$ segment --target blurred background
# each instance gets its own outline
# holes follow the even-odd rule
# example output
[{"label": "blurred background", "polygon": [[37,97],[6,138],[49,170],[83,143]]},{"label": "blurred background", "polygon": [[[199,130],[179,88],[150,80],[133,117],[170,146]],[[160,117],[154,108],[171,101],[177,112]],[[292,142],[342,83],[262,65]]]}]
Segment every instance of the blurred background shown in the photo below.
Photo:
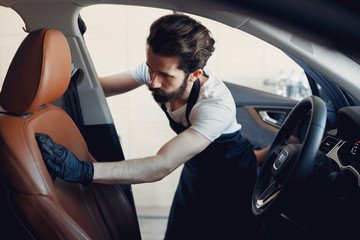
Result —
[{"label": "blurred background", "polygon": [[[304,72],[287,55],[275,48],[250,35],[211,20],[191,15],[198,20],[210,30],[216,42],[215,47],[215,52],[209,61],[208,65],[215,74],[225,81],[287,97],[300,99],[309,94],[309,87],[304,79]],[[105,76],[128,70],[145,60],[145,44],[151,23],[161,16],[172,13],[168,10],[138,7],[118,6],[93,6],[83,9],[80,14],[87,27],[84,38],[98,75]],[[150,156],[156,154],[162,145],[175,136],[168,124],[168,120],[159,107],[155,102],[147,88],[143,86],[131,92],[121,95],[107,98],[126,159]],[[144,240],[157,239],[162,236],[166,226],[168,213],[182,167],[178,169],[159,182],[133,185],[133,192]],[[23,30],[24,25],[20,17],[11,9],[0,7],[0,72],[1,85],[13,55],[26,34]]]}]

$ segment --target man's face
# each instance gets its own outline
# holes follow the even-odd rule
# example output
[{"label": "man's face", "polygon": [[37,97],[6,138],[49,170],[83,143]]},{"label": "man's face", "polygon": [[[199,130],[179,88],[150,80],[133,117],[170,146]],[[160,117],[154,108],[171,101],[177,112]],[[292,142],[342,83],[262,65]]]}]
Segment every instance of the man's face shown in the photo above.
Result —
[{"label": "man's face", "polygon": [[149,89],[151,90],[155,100],[161,103],[170,102],[182,97],[187,87],[188,75],[186,75],[184,71],[177,68],[178,64],[178,58],[174,57],[166,57],[155,55],[149,46],[147,48],[147,63],[149,71],[150,76],[150,80]]}]

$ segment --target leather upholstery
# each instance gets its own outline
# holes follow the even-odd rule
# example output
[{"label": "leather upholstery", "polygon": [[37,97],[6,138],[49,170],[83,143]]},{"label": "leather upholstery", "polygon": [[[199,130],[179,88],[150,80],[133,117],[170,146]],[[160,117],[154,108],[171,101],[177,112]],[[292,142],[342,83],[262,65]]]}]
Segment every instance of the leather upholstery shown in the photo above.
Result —
[{"label": "leather upholstery", "polygon": [[[98,184],[91,184],[86,187],[79,184],[67,183],[58,178],[53,182],[42,159],[35,137],[35,133],[39,132],[48,134],[55,141],[70,149],[82,161],[94,161],[81,134],[72,120],[63,110],[49,103],[62,96],[66,89],[70,80],[71,62],[70,52],[66,39],[61,32],[51,29],[42,29],[30,33],[21,45],[12,62],[0,96],[1,106],[12,114],[0,114],[0,194],[1,214],[0,218],[8,223],[1,231],[9,231],[10,237],[28,239],[140,239],[140,235],[135,212],[119,186]],[[24,116],[27,112],[32,114]]]},{"label": "leather upholstery", "polygon": [[71,71],[71,59],[69,47],[64,36],[58,31],[50,29],[40,29],[29,34],[20,46],[10,66],[3,85],[2,94],[0,98],[1,106],[7,111],[21,114],[30,113],[42,105],[56,100],[62,96],[69,84]]}]

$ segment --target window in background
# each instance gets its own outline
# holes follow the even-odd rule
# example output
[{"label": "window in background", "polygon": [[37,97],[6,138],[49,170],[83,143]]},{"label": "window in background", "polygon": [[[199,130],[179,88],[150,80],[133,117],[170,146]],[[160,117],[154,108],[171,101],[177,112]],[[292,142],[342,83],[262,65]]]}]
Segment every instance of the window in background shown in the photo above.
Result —
[{"label": "window in background", "polygon": [[190,15],[197,19],[205,25],[212,32],[216,42],[214,55],[210,59],[208,65],[218,75],[225,81],[240,85],[275,94],[285,97],[290,97],[299,100],[311,94],[309,85],[302,68],[298,65],[282,51],[263,41],[251,35],[234,28],[228,26],[209,19]]},{"label": "window in background", "polygon": [[2,36],[0,39],[0,86],[2,86],[5,77],[9,66],[20,44],[27,34],[22,28],[24,24],[22,20],[18,14],[13,10],[9,8],[0,7],[0,36]]}]

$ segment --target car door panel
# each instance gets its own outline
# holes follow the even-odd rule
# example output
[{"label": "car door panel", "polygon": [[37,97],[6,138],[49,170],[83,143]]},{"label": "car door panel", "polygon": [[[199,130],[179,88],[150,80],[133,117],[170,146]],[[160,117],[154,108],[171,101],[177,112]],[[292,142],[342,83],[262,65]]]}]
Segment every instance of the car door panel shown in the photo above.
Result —
[{"label": "car door panel", "polygon": [[[225,83],[231,92],[234,98],[236,106],[237,116],[236,115],[237,121],[242,125],[241,134],[253,144],[255,148],[263,148],[271,144],[278,131],[286,117],[291,110],[296,105],[297,101],[292,99],[283,97],[249,88],[226,82]],[[290,140],[294,142],[300,141],[296,137],[292,136]]]}]

